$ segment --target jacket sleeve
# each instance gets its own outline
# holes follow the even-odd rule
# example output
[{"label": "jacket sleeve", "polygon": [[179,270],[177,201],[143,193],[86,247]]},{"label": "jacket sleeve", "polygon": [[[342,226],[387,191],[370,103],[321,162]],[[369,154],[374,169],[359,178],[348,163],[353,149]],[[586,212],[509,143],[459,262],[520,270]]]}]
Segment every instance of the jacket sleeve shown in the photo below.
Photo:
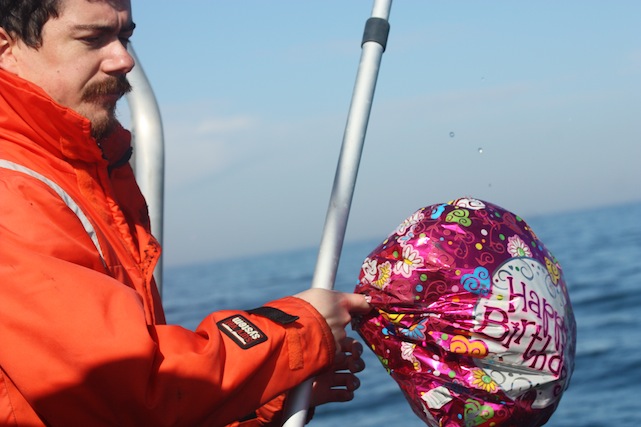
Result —
[{"label": "jacket sleeve", "polygon": [[[268,316],[239,311],[222,311],[207,315],[195,332],[173,325],[148,325],[145,319],[143,296],[102,272],[92,243],[67,207],[45,186],[28,179],[12,177],[11,184],[0,178],[0,334],[2,341],[0,372],[11,385],[8,399],[24,399],[47,425],[135,426],[148,425],[224,426],[239,419],[332,364],[335,348],[330,329],[318,312],[309,304],[294,297],[288,297],[265,304],[291,316],[284,321]],[[0,400],[4,392],[0,380]],[[219,286],[235,286],[228,282]]]},{"label": "jacket sleeve", "polygon": [[[240,420],[228,425],[227,427],[281,427],[285,421],[286,414],[284,409],[287,395],[283,393],[247,416]],[[305,424],[309,423],[312,419],[315,411],[315,407],[310,407],[307,412],[307,418]]]},{"label": "jacket sleeve", "polygon": [[241,419],[230,424],[226,427],[280,427],[283,423],[283,413],[286,395],[282,394],[273,399]]}]

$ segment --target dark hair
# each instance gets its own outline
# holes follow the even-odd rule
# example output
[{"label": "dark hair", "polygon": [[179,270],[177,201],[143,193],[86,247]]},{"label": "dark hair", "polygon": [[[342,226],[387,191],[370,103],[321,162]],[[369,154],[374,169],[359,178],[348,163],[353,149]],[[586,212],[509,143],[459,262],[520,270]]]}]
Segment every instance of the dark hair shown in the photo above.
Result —
[{"label": "dark hair", "polygon": [[51,18],[57,18],[59,15],[60,0],[0,0],[0,25],[8,34],[21,40],[28,46],[34,48],[39,48],[42,44],[42,29],[45,23]]}]

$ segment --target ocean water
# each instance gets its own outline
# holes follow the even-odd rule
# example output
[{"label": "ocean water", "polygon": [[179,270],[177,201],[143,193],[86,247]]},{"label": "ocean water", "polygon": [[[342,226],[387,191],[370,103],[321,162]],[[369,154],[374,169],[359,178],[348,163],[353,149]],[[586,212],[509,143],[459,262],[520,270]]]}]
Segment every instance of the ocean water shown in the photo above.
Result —
[{"label": "ocean water", "polygon": [[[641,422],[641,203],[628,204],[525,219],[560,262],[563,267],[577,321],[578,332],[575,367],[570,386],[547,426],[565,427],[640,426]],[[168,321],[193,329],[210,311],[228,308],[247,309],[259,306],[270,300],[299,292],[309,287],[316,262],[317,248],[221,261],[199,265],[170,268],[165,273],[164,300]],[[362,385],[352,402],[318,407],[311,425],[319,427],[341,426],[425,426],[411,410],[397,386],[370,351],[366,350],[364,357],[368,367],[360,376]],[[353,291],[362,261],[386,235],[381,235],[379,240],[345,244],[336,281],[336,290]]]}]

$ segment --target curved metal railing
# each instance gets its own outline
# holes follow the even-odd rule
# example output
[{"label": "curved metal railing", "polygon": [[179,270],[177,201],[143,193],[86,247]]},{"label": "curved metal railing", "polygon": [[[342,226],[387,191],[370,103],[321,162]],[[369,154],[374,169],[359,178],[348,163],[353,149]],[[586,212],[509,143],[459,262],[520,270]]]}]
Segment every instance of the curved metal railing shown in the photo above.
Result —
[{"label": "curved metal railing", "polygon": [[[125,96],[131,112],[133,144],[134,148],[133,166],[138,184],[148,204],[152,231],[157,240],[162,244],[163,236],[164,188],[164,139],[162,123],[160,112],[153,90],[131,44],[127,48],[137,64],[127,76],[134,90]],[[163,263],[161,257],[154,273],[159,292],[162,292],[162,275]]]}]

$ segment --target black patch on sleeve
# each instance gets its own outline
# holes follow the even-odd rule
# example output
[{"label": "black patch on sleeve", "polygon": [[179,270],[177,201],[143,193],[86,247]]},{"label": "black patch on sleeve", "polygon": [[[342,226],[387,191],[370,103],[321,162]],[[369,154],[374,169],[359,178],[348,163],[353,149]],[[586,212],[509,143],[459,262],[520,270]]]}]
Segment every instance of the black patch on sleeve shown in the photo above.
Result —
[{"label": "black patch on sleeve", "polygon": [[273,307],[264,306],[250,310],[247,310],[247,313],[262,316],[282,325],[290,324],[294,322],[300,318],[297,316],[291,315]]}]

